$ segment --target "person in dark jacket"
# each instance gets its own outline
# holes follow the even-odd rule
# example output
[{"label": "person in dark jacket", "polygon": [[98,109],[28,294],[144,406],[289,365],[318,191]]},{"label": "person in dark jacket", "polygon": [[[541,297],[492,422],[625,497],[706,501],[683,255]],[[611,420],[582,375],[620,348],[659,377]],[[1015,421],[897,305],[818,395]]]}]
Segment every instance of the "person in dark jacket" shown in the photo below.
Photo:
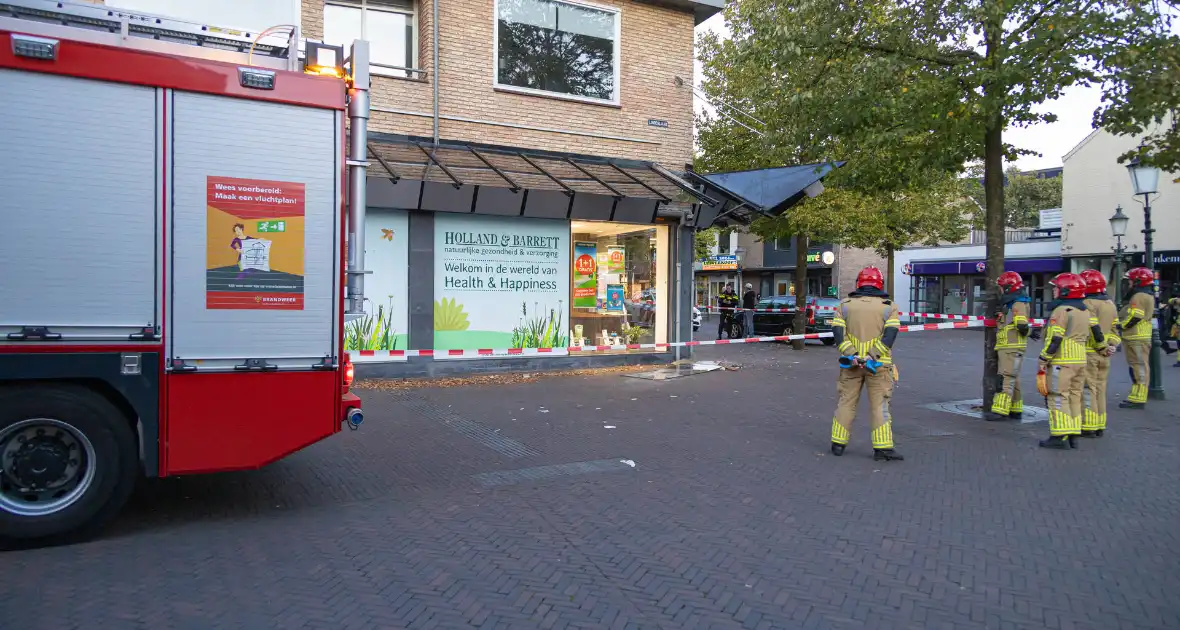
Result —
[{"label": "person in dark jacket", "polygon": [[745,288],[746,290],[742,298],[743,317],[744,325],[744,336],[749,337],[753,336],[754,314],[753,310],[756,306],[758,300],[751,283],[746,283]]},{"label": "person in dark jacket", "polygon": [[725,331],[730,322],[734,320],[736,314],[735,309],[740,305],[740,298],[736,293],[732,284],[727,284],[717,298],[719,310],[719,325],[717,338],[722,339]]}]

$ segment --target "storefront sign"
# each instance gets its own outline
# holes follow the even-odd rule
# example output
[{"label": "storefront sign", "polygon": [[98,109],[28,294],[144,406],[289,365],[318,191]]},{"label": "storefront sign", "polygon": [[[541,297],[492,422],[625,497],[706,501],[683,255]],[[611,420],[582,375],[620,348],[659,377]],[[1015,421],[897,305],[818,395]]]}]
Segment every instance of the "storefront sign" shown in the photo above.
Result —
[{"label": "storefront sign", "polygon": [[304,309],[305,185],[300,183],[209,176],[207,180],[206,251],[206,309],[250,309],[300,310]]},{"label": "storefront sign", "polygon": [[374,350],[404,350],[409,348],[407,295],[408,291],[408,215],[405,211],[370,209],[367,214],[365,229],[365,266],[374,272],[365,276],[365,292],[366,298],[361,317],[347,321],[345,327],[345,351]]},{"label": "storefront sign", "polygon": [[[1153,252],[1153,261],[1154,265],[1167,265],[1180,264],[1180,251],[1163,251],[1161,252]],[[1135,264],[1142,265],[1145,259],[1144,253],[1140,252],[1132,255]]]},{"label": "storefront sign", "polygon": [[434,348],[453,349],[567,347],[570,285],[570,234],[568,221],[440,213],[435,216],[435,265]]},{"label": "storefront sign", "polygon": [[597,267],[596,254],[597,246],[595,242],[576,242],[574,246],[573,277],[573,306],[577,308],[595,308],[597,304],[596,296],[597,290]]},{"label": "storefront sign", "polygon": [[738,266],[737,255],[714,255],[706,258],[702,264],[702,270],[707,271],[737,270]]}]

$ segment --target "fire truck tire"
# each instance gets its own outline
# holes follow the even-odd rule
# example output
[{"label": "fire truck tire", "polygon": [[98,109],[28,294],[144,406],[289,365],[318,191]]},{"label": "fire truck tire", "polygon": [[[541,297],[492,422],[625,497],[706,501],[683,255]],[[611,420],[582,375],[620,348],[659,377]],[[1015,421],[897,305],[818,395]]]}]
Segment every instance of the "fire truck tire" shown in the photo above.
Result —
[{"label": "fire truck tire", "polygon": [[99,532],[125,505],[138,479],[138,441],[128,418],[101,395],[81,385],[0,386],[0,494],[0,549],[55,545],[81,541]]}]

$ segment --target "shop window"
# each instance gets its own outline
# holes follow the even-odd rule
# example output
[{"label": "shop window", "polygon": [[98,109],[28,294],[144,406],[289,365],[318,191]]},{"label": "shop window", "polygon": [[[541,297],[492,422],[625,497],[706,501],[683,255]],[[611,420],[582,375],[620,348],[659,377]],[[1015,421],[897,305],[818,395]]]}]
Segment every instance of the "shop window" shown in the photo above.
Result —
[{"label": "shop window", "polygon": [[612,103],[618,103],[619,45],[619,15],[616,9],[594,7],[555,0],[496,0],[496,87]]},{"label": "shop window", "polygon": [[349,47],[355,39],[366,39],[370,44],[370,73],[384,76],[415,77],[411,69],[415,67],[417,46],[416,0],[328,0],[324,7],[324,42],[344,46],[347,55]]},{"label": "shop window", "polygon": [[671,311],[668,307],[668,232],[665,226],[647,226],[600,222],[573,221],[571,225],[572,252],[570,302],[572,306],[570,320],[573,344],[604,345],[658,343],[666,342]]}]

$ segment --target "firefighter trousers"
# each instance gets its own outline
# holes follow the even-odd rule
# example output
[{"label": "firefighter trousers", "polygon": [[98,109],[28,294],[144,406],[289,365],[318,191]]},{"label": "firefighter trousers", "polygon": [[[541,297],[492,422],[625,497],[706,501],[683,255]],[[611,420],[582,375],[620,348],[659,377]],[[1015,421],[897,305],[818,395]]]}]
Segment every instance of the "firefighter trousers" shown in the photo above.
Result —
[{"label": "firefighter trousers", "polygon": [[1124,340],[1123,347],[1131,373],[1132,382],[1131,391],[1126,401],[1136,403],[1146,403],[1149,378],[1149,366],[1148,362],[1151,344],[1151,340],[1136,339],[1134,340]]},{"label": "firefighter trousers", "polygon": [[875,375],[863,368],[840,369],[837,384],[838,403],[832,426],[832,443],[847,445],[851,437],[851,427],[856,415],[862,389],[867,389],[872,430],[871,436],[874,449],[892,449],[894,445],[891,424],[890,405],[893,386],[892,366],[881,366]]},{"label": "firefighter trousers", "polygon": [[1110,358],[1096,353],[1087,353],[1085,388],[1083,399],[1084,411],[1081,428],[1086,431],[1101,430],[1106,429],[1107,415],[1106,401],[1107,395],[1107,386],[1110,370]]},{"label": "firefighter trousers", "polygon": [[998,362],[998,372],[1002,379],[1001,386],[993,398],[992,412],[997,414],[1004,415],[1011,413],[1023,413],[1023,402],[1019,376],[1024,356],[1024,350],[997,350]]},{"label": "firefighter trousers", "polygon": [[1047,371],[1049,394],[1048,399],[1050,435],[1055,436],[1080,435],[1083,410],[1083,392],[1086,375],[1086,364],[1066,364],[1064,365],[1051,365]]}]

